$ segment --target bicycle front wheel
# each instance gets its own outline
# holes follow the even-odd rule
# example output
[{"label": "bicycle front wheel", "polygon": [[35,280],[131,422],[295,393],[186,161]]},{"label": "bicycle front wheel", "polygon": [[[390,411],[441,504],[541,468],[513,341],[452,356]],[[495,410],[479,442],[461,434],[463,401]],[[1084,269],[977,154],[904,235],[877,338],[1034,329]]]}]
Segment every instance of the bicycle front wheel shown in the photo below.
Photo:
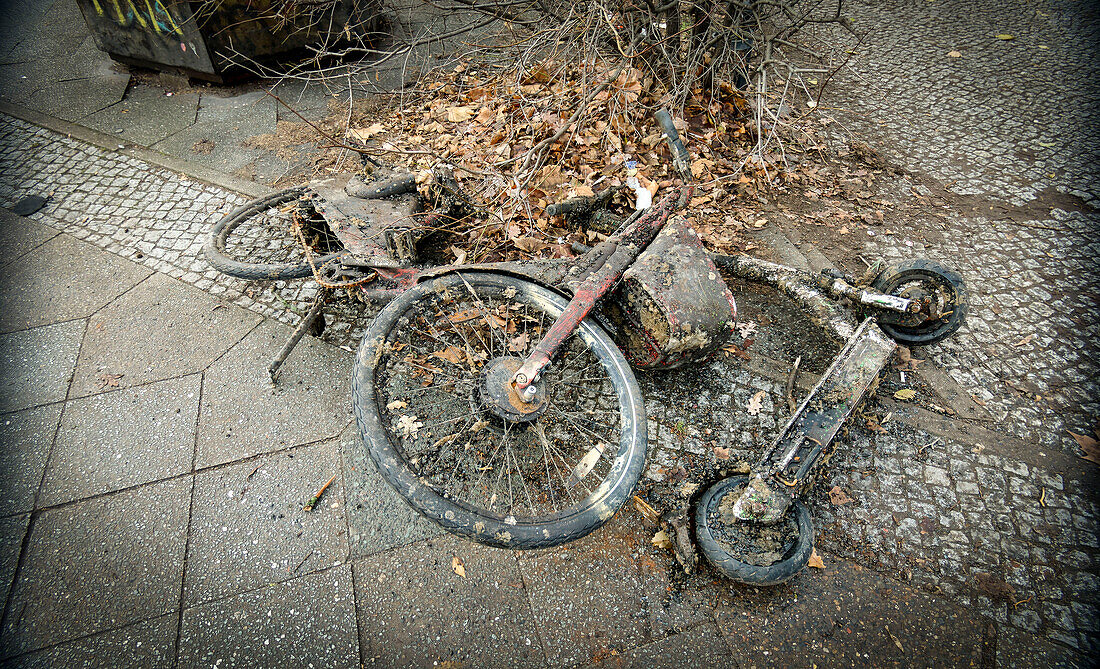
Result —
[{"label": "bicycle front wheel", "polygon": [[322,218],[304,197],[307,189],[299,187],[285,190],[249,202],[228,214],[213,227],[204,249],[207,259],[214,268],[227,275],[250,280],[282,280],[310,277],[313,270],[295,227],[300,227],[317,267],[335,257],[340,245]]},{"label": "bicycle front wheel", "polygon": [[527,281],[503,275],[458,272],[415,286],[384,308],[363,337],[353,374],[353,406],[364,444],[383,477],[416,510],[449,531],[480,543],[507,548],[538,548],[558,545],[582,537],[607,521],[632,494],[645,465],[646,423],[640,391],[631,369],[608,335],[589,318],[567,340],[536,385],[535,398],[523,403],[510,387],[511,376],[568,303],[561,296]]}]

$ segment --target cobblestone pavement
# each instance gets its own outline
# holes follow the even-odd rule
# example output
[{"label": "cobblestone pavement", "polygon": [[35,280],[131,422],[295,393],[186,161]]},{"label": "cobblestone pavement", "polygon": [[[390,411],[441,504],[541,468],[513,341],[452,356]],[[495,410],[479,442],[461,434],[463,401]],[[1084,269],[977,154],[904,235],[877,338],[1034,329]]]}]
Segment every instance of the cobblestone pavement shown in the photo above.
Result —
[{"label": "cobblestone pavement", "polygon": [[[1000,452],[997,442],[984,445],[940,438],[896,423],[888,423],[885,435],[856,430],[834,459],[831,478],[820,486],[812,505],[822,531],[820,544],[839,555],[910,581],[976,609],[1000,624],[1042,634],[1077,650],[1096,652],[1097,548],[1097,509],[1090,487],[1041,467],[1032,467]],[[239,202],[239,197],[113,153],[76,142],[16,119],[0,116],[0,206],[8,207],[30,192],[50,192],[50,204],[33,218],[263,315],[293,321],[288,311],[303,312],[312,296],[310,287],[277,282],[260,287],[218,276],[197,257],[210,222]],[[714,466],[713,444],[731,446],[731,458],[751,462],[777,432],[785,414],[782,382],[750,371],[733,360],[720,360],[696,370],[643,376],[652,440],[647,485],[657,484],[679,462],[698,457]],[[325,336],[338,345],[348,345],[362,326],[360,319],[338,318]],[[845,488],[855,502],[834,508],[822,491],[835,485]],[[754,417],[743,411],[750,397],[761,389],[767,392],[762,412]]]},{"label": "cobblestone pavement", "polygon": [[[841,437],[824,479],[815,486],[811,506],[819,532],[820,547],[973,607],[993,619],[1093,653],[1097,652],[1098,539],[1100,512],[1092,487],[1094,479],[1067,481],[1059,472],[1025,464],[1013,456],[997,453],[997,444],[968,443],[938,436],[892,420],[881,434],[855,428],[846,439]],[[649,374],[642,377],[653,440],[647,480],[658,481],[694,455],[714,464],[712,445],[730,446],[730,462],[756,462],[762,447],[777,435],[786,416],[784,382],[748,371],[728,360],[718,360],[701,370]],[[753,417],[744,410],[753,395],[762,390],[767,392],[760,415]],[[833,505],[827,492],[837,485],[853,499],[852,504]]]},{"label": "cobblestone pavement", "polygon": [[[999,212],[1027,204],[1042,204],[1034,221],[955,213],[940,221],[929,216],[928,223],[944,240],[927,246],[905,234],[869,236],[865,255],[897,258],[924,255],[958,267],[972,294],[969,324],[957,337],[926,353],[990,410],[999,427],[1043,446],[1078,452],[1066,430],[1089,434],[1100,421],[1100,281],[1095,269],[1100,253],[1100,51],[1100,11],[1095,3],[939,0],[932,2],[857,2],[846,7],[863,38],[830,95],[844,124],[905,169],[930,178],[956,195],[986,197],[982,210]],[[926,186],[903,177],[895,186],[903,198],[930,194]]]}]

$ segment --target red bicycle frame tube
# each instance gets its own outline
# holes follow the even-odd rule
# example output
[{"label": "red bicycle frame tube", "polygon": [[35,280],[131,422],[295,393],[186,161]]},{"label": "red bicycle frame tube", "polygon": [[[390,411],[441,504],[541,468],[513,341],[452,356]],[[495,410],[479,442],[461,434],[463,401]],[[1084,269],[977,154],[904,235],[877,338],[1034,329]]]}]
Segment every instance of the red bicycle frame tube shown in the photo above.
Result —
[{"label": "red bicycle frame tube", "polygon": [[673,191],[618,235],[607,240],[616,244],[616,249],[600,268],[588,276],[578,287],[566,308],[555,321],[547,333],[525,359],[513,378],[513,385],[520,397],[549,363],[567,337],[572,334],[601,298],[606,295],[665,225],[669,216],[678,206],[679,200],[690,198],[691,185]]}]

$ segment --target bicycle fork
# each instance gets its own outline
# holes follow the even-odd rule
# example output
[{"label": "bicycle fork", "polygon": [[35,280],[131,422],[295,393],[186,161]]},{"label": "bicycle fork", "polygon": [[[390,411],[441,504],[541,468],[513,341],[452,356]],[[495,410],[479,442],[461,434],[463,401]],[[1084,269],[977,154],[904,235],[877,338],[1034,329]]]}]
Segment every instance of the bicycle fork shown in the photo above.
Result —
[{"label": "bicycle fork", "polygon": [[[593,248],[589,253],[607,258],[597,267],[591,268],[587,277],[577,286],[573,297],[545,335],[525,359],[512,378],[512,387],[523,402],[530,402],[536,397],[538,378],[565,340],[572,334],[601,298],[607,294],[663,228],[670,214],[676,210],[683,196],[681,191],[673,191],[660,202],[644,212],[619,235],[615,235]],[[684,188],[690,197],[691,186]]]}]

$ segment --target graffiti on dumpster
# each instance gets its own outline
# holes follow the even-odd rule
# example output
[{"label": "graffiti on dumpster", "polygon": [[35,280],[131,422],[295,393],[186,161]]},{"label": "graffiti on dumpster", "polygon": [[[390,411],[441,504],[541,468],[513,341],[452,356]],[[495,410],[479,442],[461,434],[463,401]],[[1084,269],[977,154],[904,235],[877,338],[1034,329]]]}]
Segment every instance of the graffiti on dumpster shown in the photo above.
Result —
[{"label": "graffiti on dumpster", "polygon": [[158,0],[92,0],[92,4],[99,17],[107,17],[117,22],[121,27],[128,28],[135,24],[146,30],[151,30],[159,34],[168,35],[172,34],[182,37],[184,33],[166,7]]}]

